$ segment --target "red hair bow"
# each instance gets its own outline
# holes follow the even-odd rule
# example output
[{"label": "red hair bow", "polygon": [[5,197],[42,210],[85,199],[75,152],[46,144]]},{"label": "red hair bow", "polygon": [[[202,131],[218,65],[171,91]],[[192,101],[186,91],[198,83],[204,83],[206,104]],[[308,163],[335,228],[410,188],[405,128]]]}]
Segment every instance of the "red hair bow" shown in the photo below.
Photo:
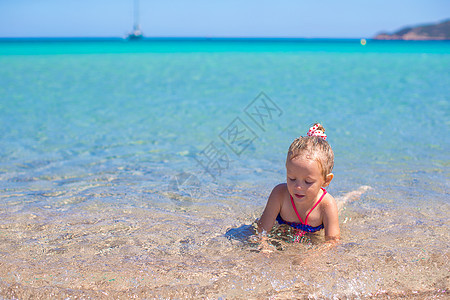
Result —
[{"label": "red hair bow", "polygon": [[310,128],[307,134],[309,136],[317,136],[323,138],[325,141],[327,138],[327,136],[322,130],[318,129],[320,125],[321,124],[316,124]]}]

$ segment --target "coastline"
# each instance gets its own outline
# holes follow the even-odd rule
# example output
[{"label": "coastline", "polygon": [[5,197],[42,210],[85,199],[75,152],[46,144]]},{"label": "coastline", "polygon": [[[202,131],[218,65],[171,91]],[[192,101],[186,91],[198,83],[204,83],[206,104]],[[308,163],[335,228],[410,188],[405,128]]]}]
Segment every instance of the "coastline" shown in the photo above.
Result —
[{"label": "coastline", "polygon": [[406,27],[399,30],[391,34],[383,32],[372,38],[378,40],[402,40],[409,41],[407,40],[424,41],[439,41],[450,40],[450,19],[439,23],[420,25],[410,27]]}]

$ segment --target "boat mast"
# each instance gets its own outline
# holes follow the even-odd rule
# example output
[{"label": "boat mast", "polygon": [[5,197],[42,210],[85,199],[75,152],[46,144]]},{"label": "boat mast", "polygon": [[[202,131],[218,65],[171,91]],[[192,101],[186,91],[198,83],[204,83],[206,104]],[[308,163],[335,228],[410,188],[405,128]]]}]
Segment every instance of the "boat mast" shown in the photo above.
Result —
[{"label": "boat mast", "polygon": [[140,32],[139,15],[139,0],[134,0],[134,32]]}]

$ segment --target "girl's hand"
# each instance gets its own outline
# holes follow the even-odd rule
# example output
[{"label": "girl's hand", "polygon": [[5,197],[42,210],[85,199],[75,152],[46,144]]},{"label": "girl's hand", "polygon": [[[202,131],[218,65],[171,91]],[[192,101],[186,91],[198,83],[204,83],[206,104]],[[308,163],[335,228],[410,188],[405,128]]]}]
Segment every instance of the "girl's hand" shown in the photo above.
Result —
[{"label": "girl's hand", "polygon": [[325,236],[325,240],[327,244],[331,244],[334,245],[338,243],[339,243],[340,239],[340,236],[338,235],[336,236]]},{"label": "girl's hand", "polygon": [[273,247],[269,242],[269,238],[267,237],[267,233],[265,230],[261,230],[261,232],[256,231],[258,232],[257,233],[251,237],[251,241],[255,243],[258,243],[258,250],[263,253],[270,253],[274,251],[273,248]]},{"label": "girl's hand", "polygon": [[271,253],[275,251],[272,248],[274,247],[270,245],[267,240],[264,240],[260,242],[260,246],[259,246],[258,250],[263,253]]}]

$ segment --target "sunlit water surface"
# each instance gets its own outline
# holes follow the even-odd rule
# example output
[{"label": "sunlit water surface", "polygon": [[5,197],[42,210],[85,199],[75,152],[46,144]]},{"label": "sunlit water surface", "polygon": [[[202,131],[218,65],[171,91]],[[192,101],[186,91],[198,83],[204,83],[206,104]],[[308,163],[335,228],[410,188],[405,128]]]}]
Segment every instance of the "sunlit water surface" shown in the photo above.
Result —
[{"label": "sunlit water surface", "polygon": [[[357,41],[312,41],[291,42],[159,41],[131,44],[118,41],[34,42],[0,42],[0,298],[132,298],[262,298],[281,299],[304,298],[445,298],[449,296],[449,147],[450,43],[392,43],[370,42],[364,47]],[[251,224],[260,216],[272,187],[285,179],[284,161],[287,149],[294,138],[305,133],[312,122],[323,122],[335,153],[335,177],[328,191],[338,198],[365,185],[372,187],[358,199],[346,205],[340,215],[342,242],[332,249],[324,250],[323,236],[313,237],[300,244],[275,239],[272,253],[261,253],[251,239]],[[238,149],[239,155],[226,145],[226,133],[236,118],[254,133],[252,143]],[[221,170],[207,172],[198,161],[213,144],[229,159]],[[277,107],[262,125],[246,114],[261,94]]]}]

